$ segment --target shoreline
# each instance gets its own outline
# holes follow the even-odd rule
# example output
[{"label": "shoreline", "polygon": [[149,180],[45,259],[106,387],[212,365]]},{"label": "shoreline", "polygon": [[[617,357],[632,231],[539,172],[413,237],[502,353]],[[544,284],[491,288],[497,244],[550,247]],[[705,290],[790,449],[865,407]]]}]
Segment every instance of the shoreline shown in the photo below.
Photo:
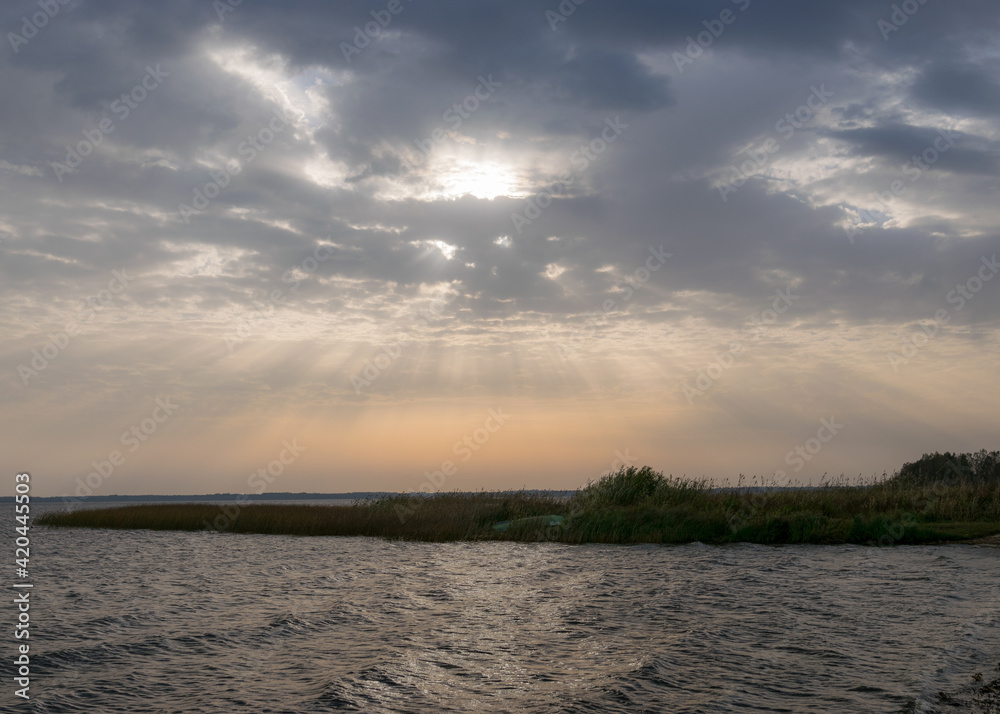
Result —
[{"label": "shoreline", "polygon": [[384,495],[347,505],[286,504],[251,502],[229,503],[154,503],[44,514],[38,524],[62,527],[204,531],[311,536],[364,536],[430,542],[498,540],[525,542],[706,544],[751,543],[768,545],[801,544],[865,544],[876,545],[962,543],[1000,547],[1000,454],[993,453],[980,469],[958,470],[951,456],[931,455],[883,481],[864,484],[827,483],[815,488],[771,488],[764,485],[733,489],[717,489],[711,482],[669,477],[648,467],[623,467],[567,497],[539,490]]},{"label": "shoreline", "polygon": [[[627,533],[607,528],[586,528],[586,521],[593,518],[593,513],[543,514],[503,520],[481,512],[474,521],[457,518],[450,524],[446,511],[443,524],[438,522],[432,500],[423,505],[430,512],[421,517],[419,504],[411,513],[380,509],[375,503],[348,506],[324,505],[249,504],[239,508],[210,504],[144,504],[45,514],[36,521],[39,525],[98,529],[206,532],[268,535],[368,537],[421,542],[465,542],[496,541],[634,545],[645,544],[681,545],[698,542],[713,546],[746,543],[765,545],[928,545],[961,544],[1000,548],[1000,521],[911,523],[905,518],[893,523],[891,519],[868,518],[868,526],[876,520],[874,527],[856,527],[858,520],[830,519],[822,535],[782,527],[772,520],[757,529],[731,525],[727,531],[717,527],[711,534],[671,534],[662,530]],[[794,518],[783,523],[790,527]]]}]

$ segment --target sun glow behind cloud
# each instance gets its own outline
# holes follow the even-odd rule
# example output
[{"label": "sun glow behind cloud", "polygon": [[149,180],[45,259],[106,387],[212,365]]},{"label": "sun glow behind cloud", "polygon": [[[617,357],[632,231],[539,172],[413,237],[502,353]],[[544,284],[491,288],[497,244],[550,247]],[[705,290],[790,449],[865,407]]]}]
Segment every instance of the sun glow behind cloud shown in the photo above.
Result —
[{"label": "sun glow behind cloud", "polygon": [[[474,163],[470,162],[459,162],[448,170],[437,174],[434,179],[440,186],[439,198],[457,198],[468,195],[482,199],[492,199],[503,196],[512,197],[527,195],[518,188],[518,180],[513,170],[495,162]],[[437,198],[433,195],[427,198]]]},{"label": "sun glow behind cloud", "polygon": [[[0,286],[7,312],[0,319],[7,429],[15,448],[41,436],[9,458],[50,471],[51,443],[73,444],[72,457],[57,463],[68,483],[158,395],[175,394],[184,409],[116,478],[132,492],[199,490],[199,481],[173,488],[170,477],[209,465],[210,491],[240,486],[231,466],[250,468],[292,430],[310,441],[308,482],[289,472],[288,488],[351,489],[361,473],[376,487],[412,488],[406,477],[434,467],[487,406],[512,406],[531,439],[505,431],[469,470],[482,486],[571,486],[609,466],[615,450],[631,449],[640,463],[721,477],[743,470],[772,471],[819,417],[849,418],[849,427],[809,467],[827,469],[826,458],[890,468],[926,449],[980,448],[991,435],[986,385],[994,382],[1000,280],[992,280],[897,373],[886,360],[940,309],[953,309],[944,297],[997,252],[997,49],[975,49],[968,22],[992,34],[986,13],[929,3],[886,43],[873,29],[876,10],[860,0],[755,9],[682,74],[674,61],[692,19],[674,3],[594,6],[553,32],[545,21],[488,25],[471,16],[489,8],[501,18],[537,10],[514,2],[476,4],[475,13],[407,11],[347,64],[338,44],[361,20],[350,4],[248,5],[216,24],[214,12],[186,14],[192,32],[162,33],[165,9],[137,4],[131,26],[95,0],[86,31],[62,42],[58,22],[25,51],[48,49],[44,62],[11,61],[0,82],[19,103],[4,119],[5,156],[0,161]],[[55,182],[49,168],[113,98],[135,83],[134,69],[160,60],[172,75],[75,173]],[[177,205],[238,154],[239,143],[265,126],[277,110],[292,122],[189,223],[178,223]],[[135,277],[28,386],[16,369],[79,314],[122,268]],[[874,195],[888,191],[911,152],[939,127],[963,133],[956,147],[884,207]],[[726,368],[719,366],[746,320],[760,316],[787,287],[802,297]],[[782,146],[724,202],[714,181],[770,137]],[[786,142],[774,123],[803,103],[820,80],[836,94]],[[481,70],[502,85],[458,126],[443,116],[472,89]],[[582,169],[580,154],[616,116],[628,129]],[[549,187],[554,197],[528,226],[510,218]],[[688,404],[681,389],[712,374],[712,389]],[[378,359],[378,377],[357,392],[350,381]],[[651,248],[674,256],[644,278]],[[860,220],[862,237],[850,243],[844,231]],[[163,477],[141,485],[147,466]],[[0,7],[10,25],[20,16]]]},{"label": "sun glow behind cloud", "polygon": [[[429,249],[436,249],[447,260],[452,260],[457,253],[458,247],[447,243],[441,240],[430,240],[428,241],[411,241],[411,244],[419,247],[425,247]],[[429,254],[429,251],[424,254],[425,255]]]},{"label": "sun glow behind cloud", "polygon": [[479,151],[442,148],[433,152],[424,163],[397,174],[376,178],[377,197],[389,200],[404,200],[413,199],[423,201],[448,200],[469,196],[486,200],[502,197],[522,197],[530,194],[518,165],[496,158],[482,158]]},{"label": "sun glow behind cloud", "polygon": [[212,47],[205,50],[208,58],[222,70],[248,83],[265,99],[279,106],[286,114],[296,118],[309,128],[314,128],[324,125],[329,118],[330,107],[321,88],[325,85],[341,85],[345,77],[328,68],[318,66],[299,68],[293,73],[289,61],[279,54],[265,54],[251,44],[225,47]]}]

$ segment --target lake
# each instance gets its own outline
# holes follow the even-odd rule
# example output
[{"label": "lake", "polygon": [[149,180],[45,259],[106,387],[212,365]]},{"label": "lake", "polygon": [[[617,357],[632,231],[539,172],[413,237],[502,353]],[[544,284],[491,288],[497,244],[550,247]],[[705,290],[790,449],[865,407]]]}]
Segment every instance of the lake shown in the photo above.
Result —
[{"label": "lake", "polygon": [[[958,691],[980,670],[989,679],[1000,655],[999,550],[967,545],[878,548],[851,546],[623,546],[497,543],[400,543],[361,538],[326,538],[139,531],[100,531],[32,528],[32,710],[40,712],[424,712],[429,711],[654,712],[865,712],[934,711],[938,691]],[[10,533],[13,506],[5,505],[2,522]],[[58,504],[34,507],[35,517]]]}]

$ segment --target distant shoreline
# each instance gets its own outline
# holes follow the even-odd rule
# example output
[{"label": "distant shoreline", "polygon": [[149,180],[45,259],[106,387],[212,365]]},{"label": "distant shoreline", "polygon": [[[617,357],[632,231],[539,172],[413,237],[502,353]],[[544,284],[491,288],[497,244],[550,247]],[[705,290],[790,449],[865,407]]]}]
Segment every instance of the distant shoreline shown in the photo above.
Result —
[{"label": "distant shoreline", "polygon": [[[361,501],[400,496],[415,497],[433,497],[440,493],[380,491],[375,492],[318,493],[314,492],[280,492],[257,494],[223,493],[209,494],[173,495],[154,494],[150,495],[100,495],[80,497],[74,496],[42,497],[32,496],[32,503],[70,503],[81,505],[92,503],[165,503],[174,502],[197,503],[229,501],[234,502],[252,501],[257,502],[317,500],[344,500]],[[767,493],[804,490],[821,490],[832,487],[826,486],[733,486],[711,488],[710,492],[721,493],[727,492],[740,493]],[[569,499],[582,489],[563,490],[543,489],[511,490],[496,491],[492,493],[521,493],[548,496],[559,499]],[[15,496],[0,496],[0,503],[14,503]],[[448,493],[471,495],[479,492],[453,491]]]},{"label": "distant shoreline", "polygon": [[[385,494],[355,492],[344,494],[271,493],[264,499],[225,493],[183,501],[181,496],[150,503],[48,513],[39,517],[38,524],[67,527],[201,531],[312,536],[361,536],[431,542],[497,540],[569,543],[710,543],[897,545],[954,542],[995,544],[1000,536],[1000,451],[971,454],[932,454],[904,467],[890,478],[865,484],[829,483],[819,487],[782,488],[768,485],[722,488],[705,481],[667,477],[649,467],[624,467],[577,491],[515,491]],[[350,506],[300,502],[309,501],[350,500]]]},{"label": "distant shoreline", "polygon": [[[69,503],[80,505],[95,503],[165,503],[174,502],[197,503],[229,501],[234,502],[250,501],[255,502],[319,500],[342,500],[361,501],[403,495],[398,492],[373,492],[320,493],[312,492],[271,492],[260,494],[220,493],[210,494],[174,495],[153,494],[147,495],[114,495],[31,497],[32,503]],[[578,492],[574,490],[553,490],[538,489],[524,491],[524,493],[547,495],[558,498],[567,498]],[[0,503],[14,503],[15,496],[0,496]],[[415,493],[404,495],[423,496],[430,496],[434,494]]]},{"label": "distant shoreline", "polygon": [[[390,494],[386,492],[358,492],[325,494],[321,493],[306,493],[278,492],[274,493],[254,494],[221,493],[209,494],[174,495],[151,494],[147,495],[111,495],[32,497],[32,502],[41,503],[53,503],[70,502],[76,504],[117,502],[145,502],[149,503],[166,502],[194,502],[235,501],[312,500],[362,500],[368,498],[379,498]],[[14,496],[0,497],[0,503],[14,503]]]},{"label": "distant shoreline", "polygon": [[366,537],[428,542],[496,541],[627,544],[681,544],[699,542],[715,545],[750,543],[769,545],[811,544],[834,545],[874,545],[962,543],[1000,546],[1000,521],[937,521],[930,523],[870,514],[828,519],[820,526],[816,518],[799,514],[786,519],[770,517],[759,524],[712,522],[705,513],[690,512],[683,515],[674,509],[640,512],[573,510],[570,503],[541,496],[482,494],[445,494],[433,498],[395,497],[346,505],[263,503],[238,505],[232,502],[143,504],[48,513],[37,519],[40,525],[102,529],[155,530],[274,535]]}]

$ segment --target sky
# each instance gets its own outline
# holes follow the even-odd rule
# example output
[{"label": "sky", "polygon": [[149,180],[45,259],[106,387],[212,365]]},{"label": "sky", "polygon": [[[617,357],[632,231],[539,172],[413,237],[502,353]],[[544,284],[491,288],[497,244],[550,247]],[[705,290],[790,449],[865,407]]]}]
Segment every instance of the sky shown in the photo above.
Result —
[{"label": "sky", "polygon": [[0,5],[0,425],[3,472],[29,471],[37,496],[292,491],[416,491],[578,487],[622,465],[649,465],[668,474],[736,482],[739,476],[802,484],[890,472],[930,451],[996,449],[1000,310],[1000,9],[993,0],[679,1],[376,0],[372,2],[19,0]]}]

